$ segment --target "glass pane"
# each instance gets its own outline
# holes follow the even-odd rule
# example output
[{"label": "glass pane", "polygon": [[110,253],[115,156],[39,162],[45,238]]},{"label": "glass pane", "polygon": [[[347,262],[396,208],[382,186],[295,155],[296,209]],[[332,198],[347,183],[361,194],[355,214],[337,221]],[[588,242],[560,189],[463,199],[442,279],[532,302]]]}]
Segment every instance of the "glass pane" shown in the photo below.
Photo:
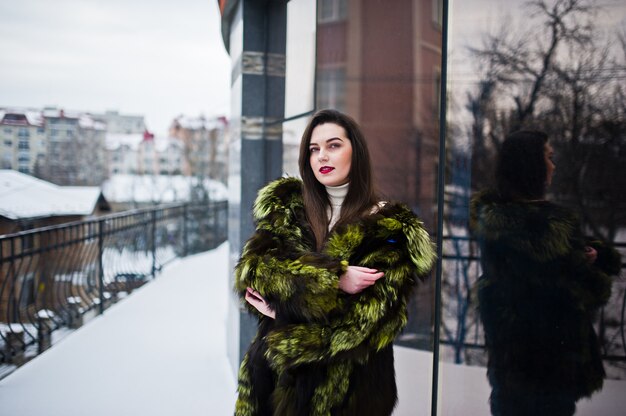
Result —
[{"label": "glass pane", "polygon": [[[433,8],[437,3],[430,0],[385,2],[348,0],[344,1],[318,1],[317,50],[316,109],[333,108],[351,115],[361,126],[368,143],[378,192],[386,201],[402,201],[413,209],[425,223],[433,239],[436,226],[436,175],[438,163],[438,86],[441,56],[441,30],[433,21]],[[433,295],[434,285],[429,278],[416,289],[409,305],[409,323],[396,341],[395,351],[397,383],[399,391],[399,402],[395,414],[417,415],[430,413],[433,319]]]},{"label": "glass pane", "polygon": [[[492,408],[515,409],[522,414],[539,414],[550,405],[550,414],[571,414],[577,401],[578,414],[612,414],[624,401],[622,392],[626,391],[626,351],[624,343],[624,307],[626,283],[619,259],[611,257],[610,245],[624,256],[626,237],[626,166],[625,113],[625,31],[626,5],[622,2],[593,3],[579,0],[524,1],[472,0],[452,3],[449,24],[448,123],[444,241],[440,414],[490,414],[489,396]],[[476,220],[470,232],[470,199],[475,201]],[[505,142],[512,132],[522,129],[534,132],[516,134]],[[539,131],[545,133],[550,147],[546,146]],[[602,389],[602,364],[607,375]],[[593,393],[589,402],[576,400]],[[546,159],[549,150],[553,149],[552,161]],[[579,228],[573,215],[581,218]]]},{"label": "glass pane", "polygon": [[289,176],[299,176],[298,169],[298,152],[301,136],[308,120],[308,116],[296,117],[301,114],[307,114],[313,110],[314,106],[315,52],[315,35],[316,31],[315,2],[304,0],[291,0],[287,5],[287,32],[285,114],[285,118],[297,117],[296,119],[283,123],[283,173]]}]

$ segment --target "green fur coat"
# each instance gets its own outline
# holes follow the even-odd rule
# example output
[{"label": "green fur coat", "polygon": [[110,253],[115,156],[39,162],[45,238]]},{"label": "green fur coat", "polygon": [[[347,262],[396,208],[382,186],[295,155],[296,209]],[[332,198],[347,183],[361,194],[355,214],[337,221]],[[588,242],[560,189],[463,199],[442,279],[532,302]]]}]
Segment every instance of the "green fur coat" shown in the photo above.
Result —
[{"label": "green fur coat", "polygon": [[[331,232],[322,250],[316,253],[312,232],[305,218],[300,179],[284,178],[271,183],[261,190],[255,203],[253,214],[258,228],[247,243],[235,271],[237,291],[244,305],[259,318],[259,330],[240,367],[236,411],[237,416],[266,415],[390,415],[397,399],[393,361],[392,341],[407,323],[407,302],[418,277],[423,277],[429,272],[435,256],[432,244],[420,221],[406,206],[388,203],[377,212],[352,224],[336,227]],[[357,295],[348,295],[338,289],[339,276],[344,273],[348,265],[366,266],[384,271],[385,275],[372,286]],[[276,319],[266,318],[243,300],[247,286],[256,289],[268,302],[276,313]]]},{"label": "green fur coat", "polygon": [[[478,284],[479,313],[484,326],[488,359],[488,376],[492,387],[491,404],[493,414],[552,414],[573,414],[575,401],[582,397],[589,396],[602,387],[604,374],[598,341],[592,325],[594,313],[609,300],[612,280],[610,275],[620,273],[620,258],[616,251],[599,242],[586,241],[581,232],[577,217],[569,210],[546,201],[504,201],[493,191],[476,194],[472,201],[471,210],[472,227],[481,245],[481,260],[483,272]],[[591,265],[585,254],[585,246],[592,246],[599,252],[596,261]]]}]

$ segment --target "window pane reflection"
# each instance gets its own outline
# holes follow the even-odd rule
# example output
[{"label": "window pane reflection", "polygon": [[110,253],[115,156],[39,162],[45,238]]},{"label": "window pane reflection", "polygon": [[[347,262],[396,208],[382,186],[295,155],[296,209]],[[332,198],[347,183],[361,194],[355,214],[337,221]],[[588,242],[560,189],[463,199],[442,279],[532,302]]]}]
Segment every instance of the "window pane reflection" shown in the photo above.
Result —
[{"label": "window pane reflection", "polygon": [[[480,251],[469,228],[469,201],[474,193],[494,186],[494,168],[505,137],[515,130],[528,129],[545,131],[554,150],[555,173],[546,195],[547,200],[571,210],[581,217],[583,235],[609,243],[625,254],[626,234],[626,116],[626,73],[624,23],[626,7],[622,2],[593,3],[581,1],[500,2],[495,0],[474,0],[453,3],[451,9],[449,66],[446,204],[445,208],[442,331],[442,361],[455,364],[443,373],[442,398],[454,391],[454,400],[442,400],[442,414],[456,414],[469,406],[481,414],[489,414],[488,397],[491,391],[486,375],[487,360],[483,327],[476,310],[477,278],[486,273],[479,265]],[[608,380],[626,380],[626,349],[624,343],[624,307],[626,284],[622,267],[621,277],[614,277],[611,298],[593,321]],[[591,409],[607,400],[617,404],[618,398],[603,390],[593,396],[591,402],[579,403],[579,409]],[[473,384],[463,386],[452,375],[472,376]],[[539,292],[534,307],[541,308]],[[537,354],[546,354],[538,348]]]},{"label": "window pane reflection", "polygon": [[[438,163],[438,115],[441,51],[441,25],[437,23],[440,2],[431,0],[401,0],[390,2],[370,0],[320,1],[318,3],[316,79],[316,109],[333,108],[345,112],[355,118],[362,128],[368,141],[378,191],[387,200],[405,201],[423,219],[430,233],[434,235],[436,223],[436,175]],[[403,334],[396,340],[399,350],[395,357],[402,362],[396,366],[400,396],[398,414],[428,414],[430,410],[430,394],[432,355],[433,284],[429,281],[419,286],[410,306],[410,320]]]}]

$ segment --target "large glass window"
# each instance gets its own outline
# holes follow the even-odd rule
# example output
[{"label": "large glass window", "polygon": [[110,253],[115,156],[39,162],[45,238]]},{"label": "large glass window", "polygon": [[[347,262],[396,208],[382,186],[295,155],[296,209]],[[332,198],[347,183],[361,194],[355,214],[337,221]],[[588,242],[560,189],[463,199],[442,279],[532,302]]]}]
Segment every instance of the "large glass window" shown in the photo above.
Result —
[{"label": "large glass window", "polygon": [[320,0],[318,3],[318,22],[322,23],[342,20],[346,18],[348,6],[347,4],[348,0]]},{"label": "large glass window", "polygon": [[[316,60],[316,109],[333,108],[353,116],[362,128],[367,140],[372,160],[377,190],[386,201],[402,201],[411,207],[423,220],[431,235],[435,238],[437,221],[436,212],[437,203],[436,182],[439,152],[438,121],[437,117],[440,83],[438,73],[441,60],[441,31],[432,21],[437,12],[432,9],[438,3],[431,0],[382,2],[378,1],[345,1],[345,10],[331,19],[330,2],[318,1],[317,49]],[[430,414],[430,388],[424,388],[432,384],[434,300],[433,279],[428,279],[417,287],[409,306],[409,321],[404,331],[396,341],[396,366],[399,394],[397,414]]]},{"label": "large glass window", "polygon": [[[535,400],[518,376],[551,378],[556,391],[572,394],[566,385],[574,379],[581,387],[598,376],[601,362],[606,373],[605,387],[591,396],[591,401],[578,401],[579,414],[595,414],[620,402],[609,386],[626,389],[626,347],[624,343],[624,307],[626,288],[623,271],[612,277],[611,296],[600,301],[591,285],[601,285],[601,278],[583,280],[604,266],[601,261],[573,265],[571,258],[555,257],[548,272],[545,260],[521,264],[514,259],[535,254],[552,259],[546,251],[552,235],[567,235],[552,229],[563,225],[560,206],[579,218],[587,245],[601,241],[625,254],[626,238],[626,172],[624,23],[626,7],[622,2],[593,2],[574,0],[521,1],[476,0],[451,3],[448,25],[450,38],[448,62],[445,206],[443,244],[441,358],[443,362],[439,414],[490,414],[489,399],[493,389],[492,405],[509,405],[497,393],[505,376],[518,383],[516,391],[525,393],[524,407]],[[497,183],[504,176],[496,170],[497,161],[511,150],[503,145],[505,137],[518,130],[544,131],[553,150],[556,167],[551,181],[545,178],[546,194],[524,199]],[[478,213],[476,226],[470,229],[470,202],[473,198]],[[502,236],[519,243],[512,254]],[[508,270],[492,257],[497,250],[498,258],[511,263]],[[596,299],[598,308],[583,304],[582,299]],[[529,218],[532,209],[550,216]],[[534,162],[531,156],[518,156],[528,165]],[[545,224],[554,234],[539,235]],[[537,239],[530,247],[523,236]],[[567,245],[569,255],[576,256],[575,249]],[[486,376],[488,367],[491,375],[491,385]],[[512,207],[521,210],[512,216]],[[511,283],[504,279],[519,277]],[[544,280],[532,283],[540,275]]]},{"label": "large glass window", "polygon": [[[470,229],[470,203],[480,192],[495,187],[495,168],[505,137],[515,130],[527,129],[545,132],[554,151],[556,170],[541,203],[557,204],[579,216],[585,238],[602,241],[626,255],[626,143],[624,25],[626,6],[620,2],[595,3],[581,0],[510,1],[484,0],[449,2],[449,19],[444,21],[444,0],[353,1],[293,0],[288,3],[285,116],[283,122],[284,172],[297,176],[298,145],[309,115],[317,109],[334,108],[352,115],[362,127],[370,147],[378,191],[387,200],[401,200],[411,207],[423,220],[434,240],[442,241],[441,267],[419,285],[409,306],[410,319],[404,332],[396,340],[397,375],[399,394],[398,415],[431,415],[431,400],[434,346],[439,345],[439,382],[437,415],[490,414],[489,399],[492,389],[487,376],[488,359],[484,326],[478,311],[479,278],[485,274],[481,264],[484,254],[475,232]],[[591,319],[609,386],[626,388],[626,349],[624,331],[626,285],[623,272],[613,279],[610,297]],[[579,408],[598,409],[616,399],[611,389],[604,389]],[[538,292],[522,307],[530,314],[541,310],[543,292]],[[442,33],[448,33],[447,74],[442,67]],[[446,121],[445,152],[440,147],[439,120]],[[437,183],[439,165],[445,169],[445,182]],[[435,276],[441,275],[441,290],[436,293]],[[440,112],[443,97],[447,103],[446,114]],[[440,332],[435,334],[435,323],[440,318]],[[437,298],[442,300],[440,310],[435,310]],[[549,322],[547,315],[536,324]],[[576,352],[573,360],[585,359]],[[444,216],[436,216],[441,205]]]},{"label": "large glass window", "polygon": [[346,81],[345,68],[341,67],[337,68],[319,68],[317,74],[317,108],[333,108],[341,111],[345,111],[345,91]]}]

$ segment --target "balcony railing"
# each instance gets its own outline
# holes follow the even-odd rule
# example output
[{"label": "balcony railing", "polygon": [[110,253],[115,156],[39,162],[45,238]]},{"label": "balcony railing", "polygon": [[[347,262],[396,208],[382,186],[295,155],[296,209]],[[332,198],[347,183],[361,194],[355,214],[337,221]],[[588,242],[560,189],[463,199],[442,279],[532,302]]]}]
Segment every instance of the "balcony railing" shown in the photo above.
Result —
[{"label": "balcony railing", "polygon": [[[480,255],[476,241],[466,236],[444,236],[444,242],[442,300],[443,298],[441,343],[446,358],[457,363],[484,365],[486,361],[484,350],[484,333],[477,314],[474,289],[476,281],[481,274],[479,261]],[[594,325],[599,336],[603,357],[610,377],[619,378],[626,378],[626,335],[625,331],[626,305],[626,264],[622,263],[621,275],[616,277],[613,283],[611,299],[598,315]],[[623,258],[626,247],[626,243],[614,243],[615,248],[622,252]]]},{"label": "balcony railing", "polygon": [[170,205],[130,211],[87,220],[25,231],[0,237],[0,364],[7,366],[19,365],[51,346],[55,338],[74,328],[78,328],[86,319],[99,314],[132,291],[154,278],[164,265],[177,258],[214,248],[227,239],[227,201]]}]

